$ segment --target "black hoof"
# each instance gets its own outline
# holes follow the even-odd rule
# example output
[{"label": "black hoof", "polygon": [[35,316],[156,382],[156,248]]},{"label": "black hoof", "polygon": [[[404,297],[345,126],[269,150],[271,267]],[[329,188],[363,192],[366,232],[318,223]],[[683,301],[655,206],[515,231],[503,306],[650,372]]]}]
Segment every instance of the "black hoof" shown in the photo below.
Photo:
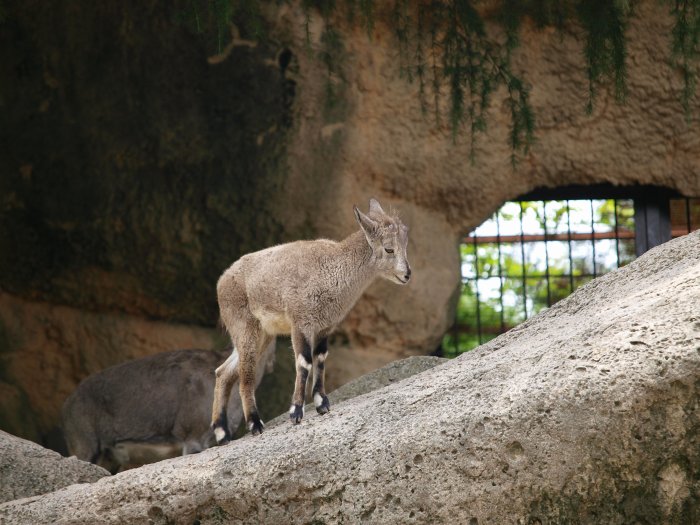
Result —
[{"label": "black hoof", "polygon": [[290,419],[293,424],[299,424],[303,418],[304,414],[304,410],[302,405],[293,404],[290,409]]},{"label": "black hoof", "polygon": [[250,431],[252,435],[258,435],[263,433],[264,425],[257,413],[251,415],[250,419],[247,424]]},{"label": "black hoof", "polygon": [[[323,415],[329,412],[330,412],[330,403],[328,397],[324,395],[316,394],[321,396],[321,402],[316,407],[317,412],[321,415]],[[315,402],[317,402],[317,399],[315,399]]]}]

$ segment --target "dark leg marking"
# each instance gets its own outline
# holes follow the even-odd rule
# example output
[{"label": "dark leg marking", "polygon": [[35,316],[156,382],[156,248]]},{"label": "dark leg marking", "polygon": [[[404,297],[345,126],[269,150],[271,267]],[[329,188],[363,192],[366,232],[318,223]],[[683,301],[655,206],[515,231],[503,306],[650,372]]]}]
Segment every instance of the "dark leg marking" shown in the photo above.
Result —
[{"label": "dark leg marking", "polygon": [[325,393],[324,377],[325,373],[325,360],[328,354],[327,338],[323,338],[319,343],[314,351],[314,384],[312,388],[314,404],[318,413],[322,415],[330,412],[330,403],[328,398]]},{"label": "dark leg marking", "polygon": [[317,393],[314,396],[314,401],[317,411],[320,415],[324,415],[330,411],[330,403],[328,398],[325,394]]},{"label": "dark leg marking", "polygon": [[289,413],[291,422],[298,425],[301,421],[305,412],[303,408],[307,381],[309,373],[312,367],[312,351],[308,340],[303,335],[299,334],[299,339],[297,339],[300,348],[297,349],[296,360],[296,377],[295,388]]},{"label": "dark leg marking", "polygon": [[314,355],[325,354],[327,354],[328,350],[328,346],[327,345],[328,339],[324,336],[319,342],[314,351]]},{"label": "dark leg marking", "polygon": [[312,356],[311,347],[309,341],[305,338],[307,337],[302,337],[303,344],[302,345],[301,354],[306,362],[309,366],[312,362]]}]

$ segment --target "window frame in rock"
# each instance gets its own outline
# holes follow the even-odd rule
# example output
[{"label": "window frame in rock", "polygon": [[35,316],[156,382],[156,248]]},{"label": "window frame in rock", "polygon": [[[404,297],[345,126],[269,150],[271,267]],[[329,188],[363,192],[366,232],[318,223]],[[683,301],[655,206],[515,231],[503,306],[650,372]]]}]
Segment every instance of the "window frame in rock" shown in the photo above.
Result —
[{"label": "window frame in rock", "polygon": [[[464,237],[460,246],[460,255],[471,251],[471,260],[466,262],[463,256],[461,267],[464,271],[465,264],[472,265],[471,278],[462,271],[460,298],[453,324],[444,337],[437,354],[452,357],[472,349],[518,325],[506,322],[504,302],[504,281],[522,278],[522,301],[524,317],[521,322],[531,317],[533,313],[528,311],[528,303],[535,303],[527,298],[529,281],[545,278],[547,308],[572,293],[580,286],[606,272],[604,266],[598,273],[595,249],[596,241],[611,240],[615,243],[615,268],[620,267],[657,245],[700,228],[700,199],[684,197],[669,189],[652,186],[621,187],[609,185],[594,185],[538,189],[503,204],[495,214],[481,225],[498,216],[506,205],[516,203],[520,208],[520,235],[482,235],[476,234],[477,228]],[[496,245],[499,272],[488,278],[498,280],[500,288],[498,297],[500,321],[486,326],[481,316],[482,303],[479,294],[479,281],[484,280],[478,258],[480,245]],[[550,202],[565,202],[567,219],[571,219],[570,201],[588,201],[591,209],[591,226],[590,233],[572,232],[570,222],[565,234],[547,231],[546,205]],[[549,242],[567,242],[569,252],[568,273],[551,275],[547,247]],[[532,242],[543,243],[546,261],[544,274],[528,277],[525,244]],[[533,202],[541,203],[543,212],[543,232],[539,234],[526,234],[522,227],[524,205]],[[614,230],[606,232],[598,231],[594,218],[593,202],[602,200],[614,202]],[[505,243],[520,244],[522,271],[520,276],[508,275],[502,268],[502,248]],[[575,273],[571,241],[589,241],[592,249],[591,271]],[[462,321],[466,314],[459,310],[462,297],[469,285],[476,307],[467,326]],[[618,208],[620,202],[624,202],[627,210],[633,209],[634,230],[619,227]],[[551,281],[569,279],[569,294],[553,298],[551,292]],[[627,253],[629,260],[620,258],[620,241],[627,243],[634,241],[634,253]],[[462,344],[471,339],[474,344]],[[464,251],[463,246],[471,247]]]}]

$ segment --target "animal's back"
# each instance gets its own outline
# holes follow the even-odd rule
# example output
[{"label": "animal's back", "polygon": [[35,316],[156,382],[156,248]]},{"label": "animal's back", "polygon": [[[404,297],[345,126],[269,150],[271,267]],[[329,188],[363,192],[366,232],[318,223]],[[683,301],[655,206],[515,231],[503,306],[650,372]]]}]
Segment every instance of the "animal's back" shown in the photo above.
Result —
[{"label": "animal's back", "polygon": [[238,260],[221,275],[217,288],[220,306],[235,312],[248,311],[260,322],[265,331],[272,334],[290,334],[292,322],[292,310],[298,310],[299,303],[314,295],[318,288],[325,285],[324,276],[319,274],[319,269],[324,269],[324,260],[330,259],[338,248],[338,242],[324,239],[309,241],[297,241],[268,248],[245,255]]},{"label": "animal's back", "polygon": [[208,430],[208,413],[213,396],[214,370],[228,353],[203,350],[181,350],[157,354],[111,367],[90,376],[81,383],[66,401],[63,412],[65,436],[70,452],[83,459],[90,461],[96,453],[121,441],[155,442],[171,440],[175,441],[184,440],[196,433],[198,438]]}]

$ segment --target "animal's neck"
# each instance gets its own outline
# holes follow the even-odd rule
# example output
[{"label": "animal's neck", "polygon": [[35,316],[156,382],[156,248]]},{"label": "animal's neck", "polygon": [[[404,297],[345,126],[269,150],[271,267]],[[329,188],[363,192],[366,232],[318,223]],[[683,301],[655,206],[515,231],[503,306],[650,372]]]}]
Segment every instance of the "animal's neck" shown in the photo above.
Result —
[{"label": "animal's neck", "polygon": [[366,288],[378,275],[377,271],[372,259],[372,250],[367,241],[363,232],[361,230],[352,234],[341,242],[341,252],[347,258],[344,265],[344,274],[340,279],[349,294],[348,298],[353,304]]},{"label": "animal's neck", "polygon": [[371,266],[372,250],[368,243],[362,229],[349,236],[341,242],[344,252],[350,256],[352,264],[361,269],[370,270]]}]

